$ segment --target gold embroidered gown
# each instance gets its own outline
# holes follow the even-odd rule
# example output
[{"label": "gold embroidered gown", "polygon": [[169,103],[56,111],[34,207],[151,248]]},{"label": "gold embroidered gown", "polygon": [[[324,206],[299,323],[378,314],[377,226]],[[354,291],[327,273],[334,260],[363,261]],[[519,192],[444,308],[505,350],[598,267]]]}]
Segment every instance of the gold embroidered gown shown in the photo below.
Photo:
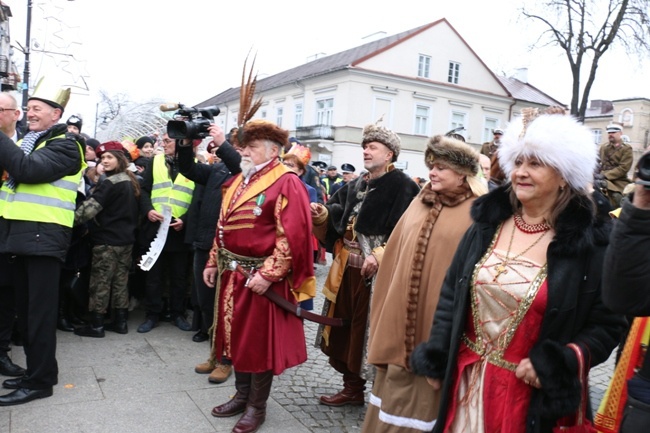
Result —
[{"label": "gold embroidered gown", "polygon": [[471,288],[471,314],[469,314],[461,344],[452,389],[455,398],[450,406],[445,431],[456,433],[525,433],[525,426],[532,388],[515,376],[515,370],[520,361],[526,357],[537,340],[547,302],[546,265],[533,262],[524,256],[512,259],[507,263],[505,272],[498,272],[498,265],[504,261],[505,252],[494,248],[497,238],[475,268]]}]

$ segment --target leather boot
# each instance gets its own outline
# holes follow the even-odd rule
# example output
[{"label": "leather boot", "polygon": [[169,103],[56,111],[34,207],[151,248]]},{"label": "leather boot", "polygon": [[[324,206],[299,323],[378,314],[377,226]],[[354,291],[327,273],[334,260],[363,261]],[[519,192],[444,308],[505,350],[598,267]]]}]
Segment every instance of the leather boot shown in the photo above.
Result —
[{"label": "leather boot", "polygon": [[348,405],[357,406],[365,405],[365,398],[364,393],[366,381],[356,374],[352,373],[347,373],[343,375],[344,389],[338,393],[331,396],[321,396],[319,400],[321,404],[336,407]]},{"label": "leather boot", "polygon": [[243,412],[246,408],[251,388],[252,375],[249,373],[240,373],[235,371],[235,380],[236,394],[231,400],[224,404],[214,407],[211,414],[216,417],[228,417],[236,415]]},{"label": "leather boot", "polygon": [[267,401],[272,387],[273,375],[272,370],[267,372],[252,375],[252,383],[247,405],[243,415],[234,427],[231,433],[251,433],[256,432],[265,421]]},{"label": "leather boot", "polygon": [[80,328],[75,329],[74,333],[77,335],[98,338],[105,338],[104,325],[104,315],[101,313],[93,312],[91,315],[91,324]]},{"label": "leather boot", "polygon": [[68,319],[66,316],[65,308],[61,307],[60,307],[58,312],[57,329],[58,329],[65,332],[74,332],[75,330],[74,326],[72,324]]},{"label": "leather boot", "polygon": [[112,331],[121,334],[128,334],[127,317],[127,308],[120,308],[115,310],[115,316],[113,321],[105,326],[105,330]]}]

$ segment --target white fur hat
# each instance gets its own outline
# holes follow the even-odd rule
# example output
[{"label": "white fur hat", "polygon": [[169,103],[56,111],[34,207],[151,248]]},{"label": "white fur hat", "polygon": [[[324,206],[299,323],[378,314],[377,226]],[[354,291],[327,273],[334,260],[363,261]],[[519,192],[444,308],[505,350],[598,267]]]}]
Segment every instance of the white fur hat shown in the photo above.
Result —
[{"label": "white fur hat", "polygon": [[534,157],[545,164],[556,169],[572,189],[584,192],[588,190],[589,184],[593,182],[593,177],[597,162],[597,149],[590,131],[570,116],[559,114],[543,114],[531,119],[528,115],[531,111],[524,113],[522,109],[523,116],[512,121],[508,126],[502,139],[498,152],[499,162],[508,179],[515,167],[515,160],[520,156]]}]

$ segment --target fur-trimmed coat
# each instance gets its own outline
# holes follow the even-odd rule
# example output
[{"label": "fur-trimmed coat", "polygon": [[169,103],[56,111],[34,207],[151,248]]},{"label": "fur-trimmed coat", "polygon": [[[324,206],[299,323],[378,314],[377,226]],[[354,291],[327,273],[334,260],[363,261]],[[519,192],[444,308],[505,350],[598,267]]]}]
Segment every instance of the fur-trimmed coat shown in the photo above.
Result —
[{"label": "fur-trimmed coat", "polygon": [[[533,391],[527,417],[527,433],[550,433],[558,418],[576,411],[580,397],[580,388],[577,375],[577,362],[573,351],[565,346],[570,342],[578,343],[592,366],[604,362],[618,343],[625,324],[623,316],[615,314],[603,305],[601,297],[601,273],[611,222],[605,219],[596,219],[591,201],[585,197],[575,197],[555,223],[556,234],[547,251],[548,274],[547,278],[548,300],[538,339],[529,355],[542,384],[542,389]],[[503,186],[476,200],[472,208],[472,217],[475,222],[466,233],[460,244],[444,281],[429,340],[416,348],[411,359],[411,367],[416,374],[444,380],[440,413],[434,432],[441,432],[446,422],[446,411],[451,398],[451,384],[461,339],[469,310],[471,276],[475,265],[487,250],[499,225],[514,213],[509,201],[508,186]]]},{"label": "fur-trimmed coat", "polygon": [[[412,200],[419,192],[419,188],[413,180],[399,170],[394,169],[377,178],[368,181],[361,176],[340,188],[330,199],[326,205],[329,213],[326,242],[326,249],[331,252],[333,246],[337,239],[341,238],[345,233],[350,216],[356,205],[363,200],[355,225],[355,231],[367,235],[389,235]],[[363,193],[367,191],[364,198]]]}]

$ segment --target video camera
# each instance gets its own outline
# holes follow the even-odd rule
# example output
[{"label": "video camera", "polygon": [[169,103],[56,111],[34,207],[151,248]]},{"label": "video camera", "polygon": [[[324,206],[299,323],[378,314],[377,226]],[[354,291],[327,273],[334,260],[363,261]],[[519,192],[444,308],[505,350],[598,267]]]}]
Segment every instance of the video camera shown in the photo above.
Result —
[{"label": "video camera", "polygon": [[206,138],[209,134],[208,129],[214,122],[214,116],[220,115],[220,109],[216,106],[211,106],[198,108],[188,107],[180,103],[176,104],[164,104],[160,106],[161,111],[169,111],[178,110],[173,114],[174,120],[170,120],[167,124],[167,133],[170,138],[177,139],[201,139]]}]

